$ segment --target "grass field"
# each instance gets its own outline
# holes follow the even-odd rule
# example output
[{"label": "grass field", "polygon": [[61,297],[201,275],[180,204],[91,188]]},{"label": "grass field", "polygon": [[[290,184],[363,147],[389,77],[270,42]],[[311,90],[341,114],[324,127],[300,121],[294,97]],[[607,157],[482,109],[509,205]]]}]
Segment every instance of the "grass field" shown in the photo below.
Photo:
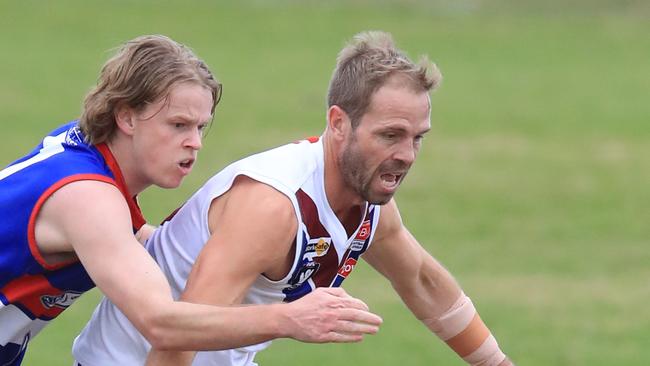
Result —
[{"label": "grass field", "polygon": [[[115,45],[141,34],[162,33],[191,46],[205,59],[224,84],[224,96],[194,172],[177,191],[149,190],[140,199],[149,221],[157,222],[178,205],[208,177],[229,162],[246,154],[323,131],[326,89],[338,49],[356,32],[369,29],[388,30],[411,56],[427,53],[441,68],[446,79],[433,98],[433,131],[427,138],[418,161],[398,195],[404,221],[424,246],[455,274],[506,351],[520,365],[650,365],[650,248],[650,102],[650,5],[644,1],[442,1],[261,1],[159,1],[53,2],[0,0],[0,137],[0,165],[5,165],[33,147],[46,132],[79,114],[82,97],[94,82],[101,65]],[[464,364],[410,315],[384,279],[362,264],[345,284],[349,292],[366,300],[386,320],[379,334],[354,345],[306,345],[283,339],[257,357],[261,365],[459,365]],[[25,365],[71,365],[70,344],[98,301],[99,293],[93,290],[33,340]]]}]

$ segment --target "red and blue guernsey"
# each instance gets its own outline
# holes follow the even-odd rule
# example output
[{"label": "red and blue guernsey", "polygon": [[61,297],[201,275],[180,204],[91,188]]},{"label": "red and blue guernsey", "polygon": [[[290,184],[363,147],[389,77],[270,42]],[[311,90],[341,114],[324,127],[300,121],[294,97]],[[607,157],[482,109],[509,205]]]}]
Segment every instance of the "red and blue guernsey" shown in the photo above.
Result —
[{"label": "red and blue guernsey", "polygon": [[50,264],[45,261],[35,242],[35,220],[44,202],[58,189],[69,183],[82,180],[94,180],[106,182],[119,188],[129,205],[134,233],[146,222],[135,199],[129,195],[119,168],[106,144],[90,145],[86,142],[76,120],[51,132],[32,152],[0,171],[0,365],[19,365],[24,355],[28,342],[51,320],[60,314],[84,292],[95,286],[80,262],[76,260],[64,263]]}]

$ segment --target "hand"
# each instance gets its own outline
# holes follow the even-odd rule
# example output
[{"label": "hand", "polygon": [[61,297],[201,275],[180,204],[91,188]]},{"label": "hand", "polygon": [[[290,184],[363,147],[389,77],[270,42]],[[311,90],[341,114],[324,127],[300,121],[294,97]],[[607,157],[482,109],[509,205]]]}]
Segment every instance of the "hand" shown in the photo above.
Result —
[{"label": "hand", "polygon": [[138,231],[135,235],[136,239],[143,245],[145,244],[148,239],[153,233],[155,231],[156,227],[148,224],[144,224]]},{"label": "hand", "polygon": [[336,342],[337,343],[357,342],[362,341],[364,334],[376,334],[382,321],[380,317],[368,311],[368,306],[360,300],[349,296],[342,288],[319,288],[298,300],[286,305],[282,306],[286,310],[285,320],[288,327],[287,336],[303,342],[316,343]]}]

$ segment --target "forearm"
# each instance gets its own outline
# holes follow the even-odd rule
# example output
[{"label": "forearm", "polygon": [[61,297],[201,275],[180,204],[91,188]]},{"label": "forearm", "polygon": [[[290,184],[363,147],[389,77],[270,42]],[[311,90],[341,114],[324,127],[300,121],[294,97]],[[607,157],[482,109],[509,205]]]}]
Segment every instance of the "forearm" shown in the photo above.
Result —
[{"label": "forearm", "polygon": [[254,306],[226,307],[220,307],[182,302],[175,302],[163,313],[153,314],[146,320],[147,326],[141,330],[153,347],[162,350],[219,350],[239,347],[263,342],[275,338],[291,336],[288,329],[284,330],[280,325],[288,315],[282,304]]},{"label": "forearm", "polygon": [[340,342],[357,342],[362,340],[364,335],[377,333],[381,318],[369,312],[366,304],[359,300],[349,296],[342,288],[319,288],[295,302],[277,304],[234,307],[218,307],[180,302],[174,303],[165,314],[154,316],[151,323],[155,324],[145,336],[154,347],[163,350],[217,350],[235,348],[263,342],[275,338],[289,337],[299,341],[313,343]]},{"label": "forearm", "polygon": [[[512,364],[501,350],[496,340],[478,314],[471,300],[465,295],[457,284],[453,282],[439,285],[436,290],[429,289],[429,299],[435,298],[442,299],[434,306],[426,310],[416,306],[412,307],[416,316],[434,333],[465,361],[469,364],[475,366],[507,366]],[[441,309],[439,304],[450,304]],[[419,301],[420,305],[428,301]],[[446,290],[440,291],[441,288]]]},{"label": "forearm", "polygon": [[375,242],[364,255],[365,259],[389,280],[404,302],[418,319],[426,325],[467,362],[473,365],[488,366],[505,366],[509,364],[491,337],[490,333],[481,320],[470,301],[464,295],[460,287],[451,274],[425,250],[402,224],[396,205],[392,202],[382,207],[379,225],[375,237]]},{"label": "forearm", "polygon": [[418,318],[453,350],[470,365],[491,366],[505,366],[511,364],[499,347],[495,339],[478,314],[473,304],[447,270],[433,259],[427,259],[431,261],[425,266],[419,276],[420,280],[402,290],[404,300]]},{"label": "forearm", "polygon": [[[214,309],[222,309],[224,313],[234,310],[235,314],[221,316],[211,317],[216,321],[210,326],[209,321],[204,324],[190,323],[191,327],[198,326],[189,333],[196,333],[199,338],[194,340],[188,339],[188,334],[183,331],[181,337],[172,333],[168,339],[153,347],[148,354],[145,366],[190,366],[197,352],[194,351],[183,351],[178,349],[201,349],[203,343],[210,331],[223,329],[211,337],[207,337],[207,342],[221,339],[226,342],[205,344],[209,350],[235,347],[276,337],[280,334],[271,329],[273,323],[256,323],[255,328],[251,328],[250,324],[246,327],[239,328],[246,323],[247,319],[251,319],[275,316],[272,309],[265,307],[261,309],[249,308],[218,308]],[[187,324],[182,319],[173,317],[166,327],[173,332],[182,329],[174,327],[172,323]],[[234,319],[241,319],[235,324],[222,320],[227,318]],[[165,342],[170,342],[169,349],[165,346]],[[204,330],[200,329],[202,325],[208,327]],[[190,304],[181,302],[180,305]],[[186,346],[181,342],[187,342]],[[225,343],[230,340],[231,344]],[[229,337],[224,337],[225,333]],[[266,326],[269,330],[265,331]],[[210,318],[209,314],[206,318]]]},{"label": "forearm", "polygon": [[507,365],[505,355],[500,349],[494,337],[481,319],[469,298],[462,293],[453,305],[445,312],[422,321],[451,348],[468,363],[472,365],[488,366]]}]

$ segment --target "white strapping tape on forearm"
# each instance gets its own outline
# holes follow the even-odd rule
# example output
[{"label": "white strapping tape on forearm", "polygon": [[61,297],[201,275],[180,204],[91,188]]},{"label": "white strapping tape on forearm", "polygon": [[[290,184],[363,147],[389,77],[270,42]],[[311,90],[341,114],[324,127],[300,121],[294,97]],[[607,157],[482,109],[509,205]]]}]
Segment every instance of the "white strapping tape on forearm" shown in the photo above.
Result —
[{"label": "white strapping tape on forearm", "polygon": [[462,358],[472,366],[497,366],[507,357],[500,349],[496,340],[491,333],[482,344],[482,345],[470,354]]},{"label": "white strapping tape on forearm", "polygon": [[445,312],[437,319],[427,321],[427,324],[434,333],[443,340],[446,341],[461,333],[470,323],[476,314],[476,311],[470,298],[461,292],[460,296],[450,309]]}]

